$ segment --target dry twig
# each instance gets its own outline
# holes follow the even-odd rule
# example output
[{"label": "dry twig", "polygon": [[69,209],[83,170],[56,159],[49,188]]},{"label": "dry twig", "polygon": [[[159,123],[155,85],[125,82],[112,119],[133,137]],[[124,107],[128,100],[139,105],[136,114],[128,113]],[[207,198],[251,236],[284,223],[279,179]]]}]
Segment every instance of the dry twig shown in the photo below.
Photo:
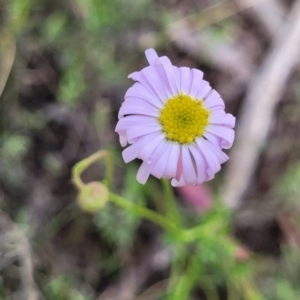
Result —
[{"label": "dry twig", "polygon": [[[135,299],[138,292],[145,283],[149,277],[149,275],[156,271],[161,271],[165,269],[169,266],[170,262],[170,249],[162,247],[159,240],[154,242],[154,243],[143,256],[140,263],[137,265],[131,265],[125,269],[123,274],[122,274],[119,282],[115,284],[108,287],[96,300],[111,300],[118,299],[127,300]],[[143,299],[143,295],[138,298]]]},{"label": "dry twig", "polygon": [[0,96],[1,96],[11,70],[14,60],[16,48],[15,40],[12,34],[4,30],[3,29],[0,33],[1,38],[0,43]]},{"label": "dry twig", "polygon": [[278,0],[268,0],[262,1],[256,5],[250,6],[253,2],[253,0],[234,0],[240,9],[243,9],[245,6],[248,7],[247,12],[253,15],[253,16],[259,23],[269,37],[272,38],[277,35],[278,30],[282,24],[285,13],[285,11],[281,4]]},{"label": "dry twig", "polygon": [[265,144],[274,116],[275,108],[283,93],[288,78],[299,59],[300,39],[300,0],[298,0],[292,8],[287,20],[283,25],[275,38],[272,46],[261,66],[257,71],[250,85],[240,114],[237,128],[236,141],[231,153],[231,159],[227,167],[227,173],[225,177],[225,182],[224,201],[229,207],[234,208],[238,206],[250,183],[257,164],[260,153]]},{"label": "dry twig", "polygon": [[[33,275],[33,265],[31,255],[31,248],[30,243],[23,230],[8,217],[4,212],[0,211],[0,253],[1,261],[0,265],[7,267],[11,263],[18,260],[20,264],[19,271],[21,282],[21,289],[17,292],[16,299],[21,300],[35,300],[39,299],[39,294],[35,286]],[[9,263],[2,263],[3,260],[7,260],[8,259]]]}]

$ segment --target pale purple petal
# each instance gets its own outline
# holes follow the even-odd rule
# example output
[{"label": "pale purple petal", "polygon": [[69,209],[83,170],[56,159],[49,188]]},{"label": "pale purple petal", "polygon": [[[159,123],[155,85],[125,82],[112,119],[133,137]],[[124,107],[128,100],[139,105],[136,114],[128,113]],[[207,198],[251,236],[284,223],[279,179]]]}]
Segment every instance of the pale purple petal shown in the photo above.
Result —
[{"label": "pale purple petal", "polygon": [[206,161],[207,167],[207,175],[210,176],[213,174],[217,173],[221,169],[220,164],[214,153],[209,149],[209,145],[208,144],[209,142],[202,138],[198,138],[196,141],[197,144],[202,154]]},{"label": "pale purple petal", "polygon": [[220,96],[215,90],[211,90],[211,91],[207,96],[204,103],[207,108],[211,109],[217,107],[219,107],[223,109],[225,108],[225,106],[224,102]]},{"label": "pale purple petal", "polygon": [[151,143],[145,144],[141,150],[138,157],[143,160],[147,162],[147,164],[149,164],[153,163],[153,159],[152,155],[155,150],[161,143],[165,143],[165,138],[163,134],[160,134],[151,141]]},{"label": "pale purple petal", "polygon": [[158,58],[153,65],[154,70],[155,68],[156,74],[156,75],[162,85],[166,95],[167,95],[167,99],[172,98],[173,94],[169,81],[163,66],[161,60],[161,58]]},{"label": "pale purple petal", "polygon": [[171,146],[169,143],[165,142],[166,143],[161,143],[155,150],[152,156],[153,164],[151,172],[152,175],[159,179],[164,175],[164,171],[165,171],[168,158],[169,153],[170,155]]},{"label": "pale purple petal", "polygon": [[158,57],[158,56],[156,52],[153,48],[149,48],[151,49],[148,49],[145,51],[145,55],[148,61],[149,65],[152,65],[154,62]]},{"label": "pale purple petal", "polygon": [[194,98],[198,97],[197,96],[197,94],[199,87],[200,83],[201,84],[203,77],[203,72],[199,70],[195,69],[191,69],[191,75],[192,81],[190,91],[190,95]]},{"label": "pale purple petal", "polygon": [[207,176],[206,181],[210,181],[210,180],[214,179],[215,175],[215,173],[208,175]]},{"label": "pale purple petal", "polygon": [[202,79],[203,80],[199,81],[198,85],[195,85],[194,87],[194,91],[192,96],[195,98],[199,99],[203,99],[205,93],[203,93],[203,91],[209,88],[210,88],[209,82],[206,81]]},{"label": "pale purple petal", "polygon": [[121,118],[126,115],[135,115],[133,114],[142,115],[156,117],[158,117],[160,112],[157,108],[147,102],[140,99],[132,98],[128,100],[123,102],[123,103],[120,109],[118,117]]},{"label": "pale purple petal", "polygon": [[180,93],[181,92],[180,79],[180,72],[178,67],[173,66],[173,70],[175,75],[176,87],[176,94]]},{"label": "pale purple petal", "polygon": [[157,124],[151,125],[152,126],[141,124],[137,127],[131,127],[126,131],[129,144],[130,143],[132,143],[134,139],[135,139],[144,135],[155,132],[160,131],[161,131],[161,125]]},{"label": "pale purple petal", "polygon": [[145,162],[143,162],[140,167],[139,169],[136,177],[138,182],[142,184],[145,184],[149,177],[151,169],[151,166],[147,165],[147,163]]},{"label": "pale purple petal", "polygon": [[228,160],[229,158],[227,154],[222,151],[219,147],[217,147],[214,145],[208,142],[207,144],[206,142],[207,147],[209,148],[211,152],[213,152],[216,157],[217,158],[219,163],[222,164]]},{"label": "pale purple petal", "polygon": [[223,109],[217,108],[219,109],[215,109],[211,111],[210,120],[212,116],[214,118],[221,117],[225,116],[225,114],[226,114],[224,110],[225,109]]},{"label": "pale purple petal", "polygon": [[143,69],[139,72],[135,72],[129,75],[129,78],[131,78],[141,83],[149,89],[149,90],[154,92],[159,98],[163,103],[168,99],[168,97],[160,80],[155,70],[152,66],[148,66]]},{"label": "pale purple petal", "polygon": [[165,171],[165,177],[170,178],[174,177],[176,176],[177,168],[180,152],[180,148],[181,146],[177,143],[172,143],[171,146],[172,148],[166,163],[167,163]]},{"label": "pale purple petal", "polygon": [[150,116],[132,115],[131,115],[124,118],[120,119],[117,124],[115,131],[118,132],[118,131],[131,130],[133,127],[137,129],[140,127],[140,124],[143,124],[144,127],[147,126],[151,127],[159,125],[157,119]]},{"label": "pale purple petal", "polygon": [[230,114],[226,114],[223,110],[221,111],[217,110],[219,111],[213,111],[211,115],[209,120],[211,124],[223,125],[230,128],[234,128],[235,126],[235,117]]},{"label": "pale purple petal", "polygon": [[183,177],[187,185],[188,184],[195,184],[197,180],[197,178],[190,153],[188,147],[183,146],[182,149],[182,159],[184,163],[183,168]]},{"label": "pale purple petal", "polygon": [[173,178],[171,181],[171,185],[175,187],[179,187],[187,185],[187,184],[184,179],[182,175],[178,181],[176,178]]},{"label": "pale purple petal", "polygon": [[140,137],[136,142],[125,149],[122,153],[123,158],[125,163],[127,163],[133,160],[134,159],[139,157],[140,152],[145,145],[153,143],[153,139],[154,141],[157,137],[159,139],[161,138],[161,134],[159,132],[155,132],[155,133],[150,134]]},{"label": "pale purple petal", "polygon": [[197,173],[197,180],[196,184],[200,184],[206,181],[207,179],[207,172],[206,174],[207,166],[205,160],[198,147],[194,144],[193,144],[189,146],[189,149],[193,156]]},{"label": "pale purple petal", "polygon": [[138,98],[148,102],[156,107],[160,109],[163,107],[163,103],[161,101],[158,97],[156,93],[144,86],[141,83],[137,82],[130,88],[129,88],[125,95],[125,102],[129,99],[133,97],[134,98]]},{"label": "pale purple petal", "polygon": [[122,152],[122,156],[125,163],[127,163],[133,160],[138,157],[140,151],[140,147],[135,143],[128,147]]},{"label": "pale purple petal", "polygon": [[221,138],[221,142],[220,144],[222,148],[227,149],[231,148],[232,145],[234,140],[235,134],[234,130],[230,128],[219,125],[214,125],[212,124],[207,126],[206,131],[207,131]]},{"label": "pale purple petal", "polygon": [[188,94],[190,93],[191,81],[191,73],[190,68],[186,67],[181,67],[179,68],[180,74],[180,88],[181,92],[186,93],[184,94]]},{"label": "pale purple petal", "polygon": [[173,67],[168,57],[164,56],[156,60],[156,64],[160,64],[163,68],[163,71],[164,75],[162,79],[166,78],[167,83],[166,85],[170,90],[170,97],[175,95],[177,94],[176,75],[174,72]]},{"label": "pale purple petal", "polygon": [[119,131],[119,140],[122,147],[125,147],[126,146],[128,142],[127,138],[125,134],[121,134]]},{"label": "pale purple petal", "polygon": [[222,139],[209,132],[205,131],[203,135],[205,138],[213,144],[218,147],[221,147],[221,144],[220,146]]},{"label": "pale purple petal", "polygon": [[203,80],[202,83],[202,84],[197,93],[197,98],[202,99],[204,99],[212,89],[208,82]]},{"label": "pale purple petal", "polygon": [[148,81],[152,88],[157,94],[160,99],[163,103],[168,99],[168,95],[165,90],[164,86],[165,82],[162,82],[160,78],[158,77],[154,67],[150,66],[141,70],[141,71]]}]

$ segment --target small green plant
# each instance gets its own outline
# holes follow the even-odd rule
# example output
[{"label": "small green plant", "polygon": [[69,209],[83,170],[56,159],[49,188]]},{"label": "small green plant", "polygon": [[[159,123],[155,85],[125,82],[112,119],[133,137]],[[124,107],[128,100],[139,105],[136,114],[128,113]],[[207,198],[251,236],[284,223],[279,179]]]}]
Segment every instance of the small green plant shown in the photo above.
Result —
[{"label": "small green plant", "polygon": [[[84,191],[88,184],[83,183],[80,177],[83,171],[99,159],[106,158],[107,164],[107,174],[103,186],[107,189],[108,201],[105,206],[94,211],[96,224],[110,236],[116,236],[112,242],[122,243],[127,237],[123,238],[117,234],[113,235],[110,231],[115,229],[117,225],[110,224],[110,218],[114,221],[113,215],[117,211],[124,210],[128,216],[135,216],[134,222],[120,223],[124,226],[128,226],[129,236],[133,223],[136,228],[139,218],[149,220],[161,228],[164,233],[166,243],[171,247],[172,259],[169,283],[163,299],[174,300],[189,299],[196,288],[203,290],[209,300],[219,300],[218,288],[226,286],[228,292],[233,299],[240,296],[247,300],[261,300],[265,299],[258,290],[253,279],[254,271],[251,259],[245,260],[239,256],[240,245],[230,236],[230,212],[218,200],[214,208],[205,214],[196,225],[186,228],[185,224],[184,215],[179,212],[172,189],[168,180],[162,180],[162,186],[164,193],[164,199],[168,208],[166,216],[145,206],[143,201],[133,201],[110,191],[110,180],[112,172],[112,165],[109,152],[105,151],[99,151],[76,165],[73,169],[73,180],[79,191],[79,195],[83,196]],[[103,203],[103,195],[99,194],[93,200]],[[117,228],[121,232],[125,232],[126,228]],[[81,205],[82,209],[91,212],[90,210]],[[86,201],[90,201],[87,196]]]},{"label": "small green plant", "polygon": [[45,288],[45,294],[48,300],[68,300],[70,299],[75,300],[93,300],[90,297],[79,292],[76,288],[76,284],[69,278],[65,276],[60,276],[50,280],[50,281]]}]

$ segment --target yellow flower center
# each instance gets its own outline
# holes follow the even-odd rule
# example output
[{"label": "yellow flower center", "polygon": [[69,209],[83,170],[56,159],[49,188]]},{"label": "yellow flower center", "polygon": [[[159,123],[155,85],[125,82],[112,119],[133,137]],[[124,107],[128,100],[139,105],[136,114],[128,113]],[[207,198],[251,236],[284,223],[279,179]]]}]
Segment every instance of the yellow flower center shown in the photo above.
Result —
[{"label": "yellow flower center", "polygon": [[181,94],[169,99],[164,107],[161,111],[159,118],[158,118],[161,124],[166,135],[167,139],[178,142],[182,144],[187,143],[193,143],[197,137],[202,136],[207,125],[208,125],[210,112],[203,104],[203,100],[193,99],[189,96],[181,93]]}]

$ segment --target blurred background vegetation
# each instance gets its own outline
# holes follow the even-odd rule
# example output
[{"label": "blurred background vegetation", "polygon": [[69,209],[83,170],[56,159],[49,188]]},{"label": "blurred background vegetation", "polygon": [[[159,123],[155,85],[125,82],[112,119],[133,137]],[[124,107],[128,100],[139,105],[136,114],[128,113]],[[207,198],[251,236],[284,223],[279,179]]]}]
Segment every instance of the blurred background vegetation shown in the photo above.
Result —
[{"label": "blurred background vegetation", "polygon": [[[294,1],[268,1],[268,6],[253,8],[251,3],[246,7],[239,5],[243,1],[173,0],[0,0],[0,281],[0,299],[106,300],[111,299],[163,299],[170,268],[170,241],[156,226],[110,204],[95,214],[84,213],[76,204],[77,193],[71,181],[71,170],[75,163],[100,149],[107,149],[112,153],[115,167],[113,189],[128,199],[159,211],[165,211],[164,197],[159,181],[152,178],[145,186],[138,184],[135,178],[139,162],[123,164],[118,138],[114,132],[118,111],[126,91],[132,84],[126,75],[145,66],[144,50],[152,46],[161,55],[167,55],[175,65],[199,68],[224,99],[228,111],[238,117],[250,80],[266,54],[278,29],[276,21],[282,21]],[[197,253],[197,263],[202,269],[199,278],[193,278],[194,273],[188,273],[196,284],[189,299],[225,300],[244,299],[300,300],[300,241],[299,222],[300,138],[300,100],[299,77],[295,72],[286,84],[284,96],[276,109],[270,134],[241,207],[233,213],[220,204],[224,170],[213,181],[196,188],[176,190],[176,197],[187,224],[206,224],[208,237],[189,250]],[[105,166],[100,164],[90,168],[84,175],[85,181],[102,180]],[[221,240],[226,236],[239,245],[234,249],[227,249]],[[212,236],[216,225],[224,228],[221,236]],[[282,14],[271,15],[271,9],[280,7]],[[259,290],[263,298],[258,297],[252,286]]]}]

